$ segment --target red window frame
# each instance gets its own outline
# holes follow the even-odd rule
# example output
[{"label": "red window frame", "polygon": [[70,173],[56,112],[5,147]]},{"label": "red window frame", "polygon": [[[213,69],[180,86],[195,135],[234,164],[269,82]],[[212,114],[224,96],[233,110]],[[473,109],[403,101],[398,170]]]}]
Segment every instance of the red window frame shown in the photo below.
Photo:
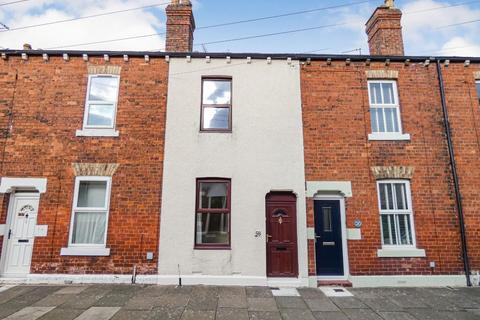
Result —
[{"label": "red window frame", "polygon": [[[231,179],[225,178],[196,178],[196,190],[195,223],[194,246],[195,249],[204,250],[230,250],[231,246],[231,184]],[[203,214],[207,213],[214,214],[227,214],[229,219],[228,228],[228,244],[197,244],[197,214]],[[204,209],[200,208],[200,183],[227,183],[227,204],[225,209]]]},{"label": "red window frame", "polygon": [[[233,86],[232,77],[228,76],[203,76],[201,83],[201,103],[200,126],[200,131],[203,132],[232,133],[232,113],[233,91]],[[204,86],[205,81],[230,81],[230,93],[231,95],[230,100],[230,104],[204,104],[203,98]],[[204,128],[204,108],[222,108],[229,109],[229,117],[228,122],[229,120],[228,128],[223,128],[219,129],[215,128]]]}]

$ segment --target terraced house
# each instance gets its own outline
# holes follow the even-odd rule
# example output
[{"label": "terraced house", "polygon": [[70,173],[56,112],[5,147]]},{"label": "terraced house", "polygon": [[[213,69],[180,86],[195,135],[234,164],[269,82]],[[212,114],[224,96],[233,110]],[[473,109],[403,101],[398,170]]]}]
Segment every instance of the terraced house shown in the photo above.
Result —
[{"label": "terraced house", "polygon": [[29,49],[0,51],[1,198],[0,227],[1,255],[0,266],[1,282],[13,279],[36,282],[124,282],[238,285],[305,286],[336,284],[360,286],[453,285],[478,284],[480,262],[478,202],[480,101],[480,57],[404,56],[400,10],[390,0],[376,9],[366,24],[370,55],[192,53],[195,24],[190,1],[182,0],[167,6],[166,52],[45,51]]}]

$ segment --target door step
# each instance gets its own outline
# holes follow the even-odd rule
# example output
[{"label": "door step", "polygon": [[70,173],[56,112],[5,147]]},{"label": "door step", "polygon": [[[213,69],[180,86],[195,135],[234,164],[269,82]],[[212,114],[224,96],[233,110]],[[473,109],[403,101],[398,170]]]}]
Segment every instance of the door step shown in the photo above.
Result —
[{"label": "door step", "polygon": [[352,287],[352,283],[350,281],[346,280],[318,280],[317,282],[317,286],[320,287],[327,287],[331,286],[336,287]]}]

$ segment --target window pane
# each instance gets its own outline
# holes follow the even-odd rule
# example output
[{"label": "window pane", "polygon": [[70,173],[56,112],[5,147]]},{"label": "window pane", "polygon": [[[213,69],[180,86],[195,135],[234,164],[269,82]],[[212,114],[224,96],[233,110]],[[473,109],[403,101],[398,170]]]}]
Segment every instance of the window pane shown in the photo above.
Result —
[{"label": "window pane", "polygon": [[371,108],[370,110],[371,118],[372,132],[378,132],[378,122],[377,117],[378,109],[376,108]]},{"label": "window pane", "polygon": [[90,82],[89,100],[100,101],[108,101],[113,102],[117,100],[118,84],[118,78],[112,77],[91,77]]},{"label": "window pane", "polygon": [[382,103],[381,94],[381,88],[380,83],[370,83],[370,92],[371,96],[370,99],[372,104],[380,104]]},{"label": "window pane", "polygon": [[106,197],[107,181],[82,181],[80,182],[78,198],[77,207],[90,207],[101,208],[106,207]]},{"label": "window pane", "polygon": [[114,110],[115,109],[114,105],[102,105],[90,104],[89,109],[87,123],[88,126],[113,126]]},{"label": "window pane", "polygon": [[75,214],[74,221],[72,237],[72,243],[77,244],[104,244],[106,225],[106,212],[76,212]]},{"label": "window pane", "polygon": [[332,211],[330,207],[324,207],[323,209],[322,207],[323,217],[323,226],[324,232],[331,232],[332,230]]},{"label": "window pane", "polygon": [[397,209],[401,210],[405,210],[408,209],[407,199],[406,192],[405,184],[401,183],[396,183],[395,185],[394,183],[396,200]]},{"label": "window pane", "polygon": [[411,245],[413,244],[412,237],[410,221],[410,216],[406,214],[401,214],[403,215],[398,215],[398,220],[399,230],[398,232],[400,236],[401,245]]},{"label": "window pane", "polygon": [[203,109],[203,129],[229,129],[230,112],[230,108],[213,108],[207,107]]},{"label": "window pane", "polygon": [[203,104],[231,104],[231,81],[227,80],[203,80]]},{"label": "window pane", "polygon": [[378,128],[378,132],[385,132],[385,125],[384,112],[383,108],[377,108],[377,116]]},{"label": "window pane", "polygon": [[228,183],[200,183],[200,193],[199,197],[200,201],[200,209],[227,209],[227,205]]},{"label": "window pane", "polygon": [[197,225],[196,244],[229,244],[229,214],[224,213],[224,214],[197,213]]},{"label": "window pane", "polygon": [[393,210],[394,208],[393,203],[393,199],[392,184],[382,183],[380,184],[379,185],[380,196],[381,208],[383,210]]},{"label": "window pane", "polygon": [[393,104],[396,102],[394,101],[393,84],[391,83],[382,83],[383,97],[383,103],[386,104]]},{"label": "window pane", "polygon": [[394,118],[393,116],[395,108],[386,108],[384,109],[386,121],[386,132],[394,132]]},{"label": "window pane", "polygon": [[385,245],[396,245],[397,243],[396,236],[394,219],[394,215],[381,215],[382,230],[383,240]]}]

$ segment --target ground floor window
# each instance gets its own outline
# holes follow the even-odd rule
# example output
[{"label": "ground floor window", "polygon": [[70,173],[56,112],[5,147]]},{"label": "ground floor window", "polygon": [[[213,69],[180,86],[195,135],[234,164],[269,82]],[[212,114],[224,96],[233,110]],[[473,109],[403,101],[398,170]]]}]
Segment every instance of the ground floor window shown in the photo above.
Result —
[{"label": "ground floor window", "polygon": [[75,188],[69,242],[69,246],[105,246],[106,242],[109,208],[110,199],[111,177],[77,177],[75,183]]},{"label": "ground floor window", "polygon": [[230,179],[197,179],[196,204],[196,217],[195,240],[195,247],[200,248],[230,248],[230,197],[231,183]]},{"label": "ground floor window", "polygon": [[390,180],[388,181],[380,181],[377,183],[378,187],[378,193],[380,213],[382,237],[382,243],[384,247],[387,246],[397,247],[404,246],[415,246],[415,238],[413,224],[413,218],[410,189],[409,181],[399,180]]}]

